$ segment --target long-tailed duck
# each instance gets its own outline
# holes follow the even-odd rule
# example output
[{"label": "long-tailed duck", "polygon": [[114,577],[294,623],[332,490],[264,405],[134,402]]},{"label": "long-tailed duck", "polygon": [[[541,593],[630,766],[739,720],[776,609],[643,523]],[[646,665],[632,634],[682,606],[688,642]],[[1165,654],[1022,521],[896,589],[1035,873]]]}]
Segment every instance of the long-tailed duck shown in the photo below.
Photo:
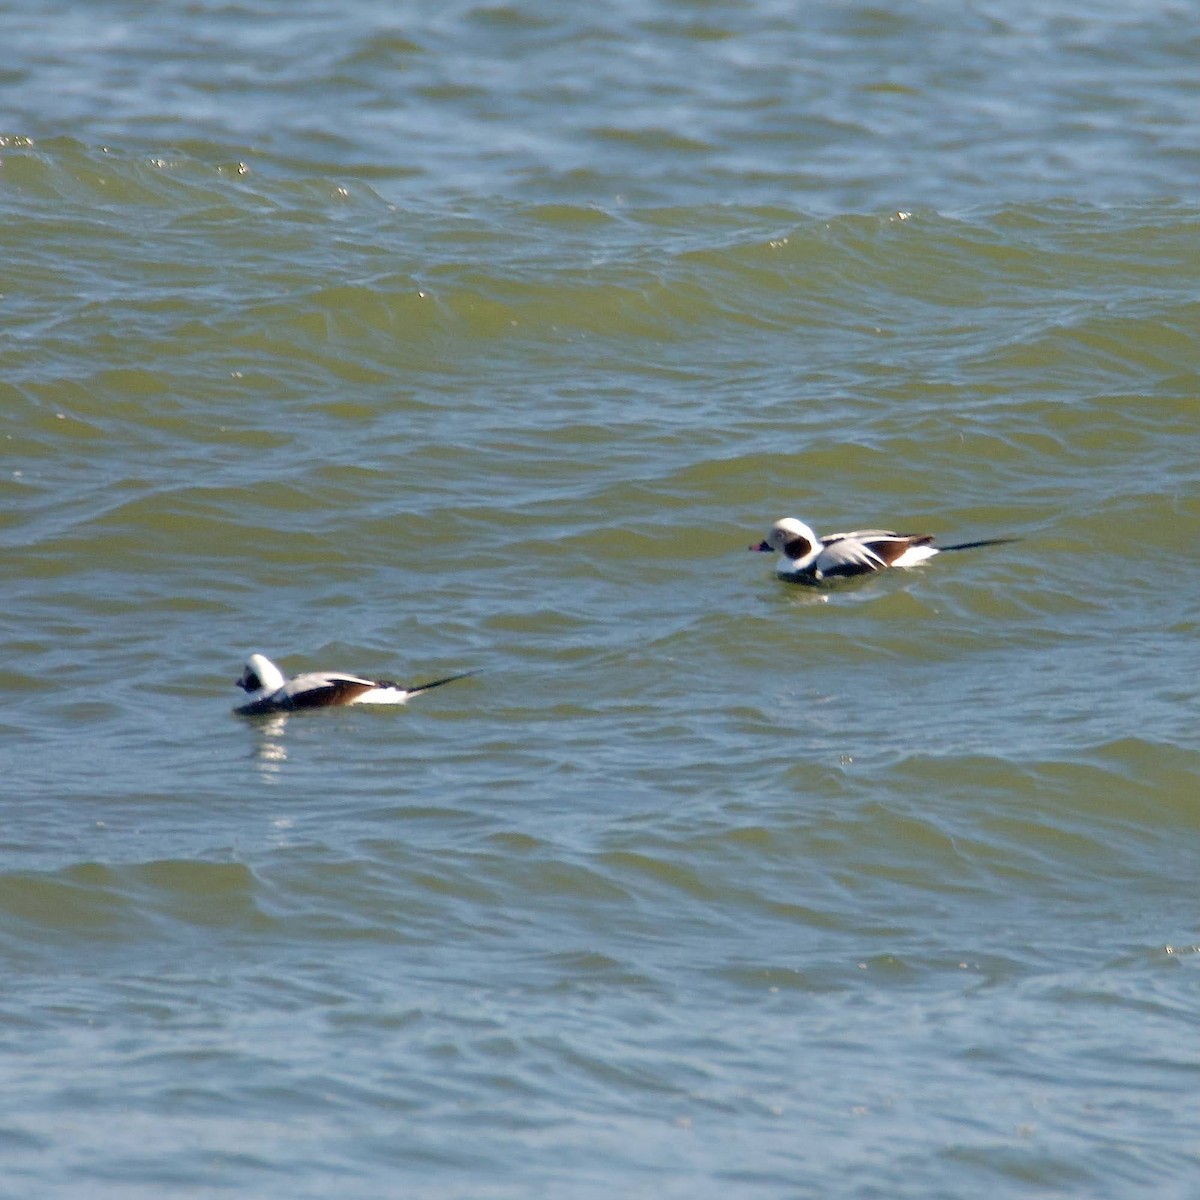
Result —
[{"label": "long-tailed duck", "polygon": [[891,567],[910,568],[944,551],[955,551],[1016,541],[1016,538],[995,538],[938,547],[933,545],[933,535],[902,534],[883,530],[865,530],[832,534],[820,539],[807,524],[793,518],[785,518],[776,522],[764,540],[749,547],[752,551],[779,552],[782,556],[777,566],[777,574],[786,581],[804,584],[817,584],[827,579],[860,575]]},{"label": "long-tailed duck", "polygon": [[249,702],[236,708],[238,714],[253,715],[357,704],[402,704],[417,694],[476,673],[465,672],[418,685],[406,687],[392,681],[366,679],[346,674],[331,672],[305,673],[289,680],[276,665],[263,655],[255,653],[251,655],[236,685],[247,693]]}]

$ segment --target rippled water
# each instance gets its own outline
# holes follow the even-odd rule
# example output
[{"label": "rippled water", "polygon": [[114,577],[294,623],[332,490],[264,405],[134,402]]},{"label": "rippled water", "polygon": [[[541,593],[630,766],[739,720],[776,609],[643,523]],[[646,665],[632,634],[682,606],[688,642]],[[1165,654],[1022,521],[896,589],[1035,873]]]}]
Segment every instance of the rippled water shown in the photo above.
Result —
[{"label": "rippled water", "polygon": [[[0,882],[5,1189],[21,1197],[281,1196],[1192,1196],[1197,1169],[1196,945],[1200,276],[1194,11],[1188,5],[789,5],[761,2],[378,6],[350,4],[10,4],[0,11],[0,403],[4,417],[1,761],[6,777]],[[916,571],[814,592],[782,584],[747,546],[785,514],[827,530],[893,524],[957,540],[1012,534],[1021,542],[942,557]],[[343,710],[254,723],[230,714],[247,651],[269,652],[292,671],[329,666],[414,681],[482,669],[399,710]]]}]

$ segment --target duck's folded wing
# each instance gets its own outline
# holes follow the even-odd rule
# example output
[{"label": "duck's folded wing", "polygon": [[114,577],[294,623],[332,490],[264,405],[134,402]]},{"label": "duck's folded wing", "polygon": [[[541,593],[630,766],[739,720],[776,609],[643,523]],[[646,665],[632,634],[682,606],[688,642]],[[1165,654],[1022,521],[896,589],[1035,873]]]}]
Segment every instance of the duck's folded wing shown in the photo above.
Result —
[{"label": "duck's folded wing", "polygon": [[858,533],[831,537],[827,542],[813,565],[815,571],[820,577],[853,575],[875,571],[887,566],[888,560],[879,552],[880,540],[877,535],[870,541],[863,541]]},{"label": "duck's folded wing", "polygon": [[823,544],[827,545],[839,540],[850,539],[861,541],[869,541],[879,539],[903,539],[910,536],[890,530],[872,529],[830,534],[821,539]]},{"label": "duck's folded wing", "polygon": [[875,571],[891,565],[915,544],[921,544],[932,540],[928,537],[902,534],[881,530],[865,530],[831,536],[824,540],[823,549],[814,566],[822,576],[852,575]]},{"label": "duck's folded wing", "polygon": [[317,673],[311,673],[298,676],[287,683],[272,699],[282,707],[294,709],[335,706],[351,704],[362,695],[378,686],[374,681],[346,675]]}]

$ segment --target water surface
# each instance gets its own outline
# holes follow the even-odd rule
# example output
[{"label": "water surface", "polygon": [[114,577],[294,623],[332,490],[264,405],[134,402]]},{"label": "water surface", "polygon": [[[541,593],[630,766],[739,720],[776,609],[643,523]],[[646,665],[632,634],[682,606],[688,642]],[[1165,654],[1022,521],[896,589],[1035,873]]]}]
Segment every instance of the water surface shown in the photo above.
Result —
[{"label": "water surface", "polygon": [[[0,890],[5,1175],[20,1196],[764,1196],[1191,1196],[1196,1172],[1195,927],[1200,263],[1193,15],[1187,6],[869,6],[753,4],[415,5],[394,13],[351,4],[9,5],[0,16],[0,391],[5,437],[0,755],[6,775]],[[782,585],[747,547],[783,514],[830,529],[893,524],[953,541],[1010,534],[1021,542],[937,559],[921,570],[817,592]],[[252,649],[295,671],[329,666],[414,681],[482,669],[397,711],[342,710],[265,723],[234,718],[235,679]]]}]

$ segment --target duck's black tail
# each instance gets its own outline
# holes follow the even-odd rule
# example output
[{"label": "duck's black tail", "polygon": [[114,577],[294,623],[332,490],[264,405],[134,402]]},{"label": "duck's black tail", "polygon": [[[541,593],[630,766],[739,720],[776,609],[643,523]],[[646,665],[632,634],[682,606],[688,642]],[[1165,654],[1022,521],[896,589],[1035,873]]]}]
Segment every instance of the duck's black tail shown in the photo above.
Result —
[{"label": "duck's black tail", "polygon": [[1012,537],[995,538],[937,547],[940,551],[957,551],[993,545],[1006,544],[1016,542],[1022,539]]},{"label": "duck's black tail", "polygon": [[413,685],[403,689],[411,695],[429,690],[457,680],[478,674],[479,670],[472,670],[417,685]]}]

